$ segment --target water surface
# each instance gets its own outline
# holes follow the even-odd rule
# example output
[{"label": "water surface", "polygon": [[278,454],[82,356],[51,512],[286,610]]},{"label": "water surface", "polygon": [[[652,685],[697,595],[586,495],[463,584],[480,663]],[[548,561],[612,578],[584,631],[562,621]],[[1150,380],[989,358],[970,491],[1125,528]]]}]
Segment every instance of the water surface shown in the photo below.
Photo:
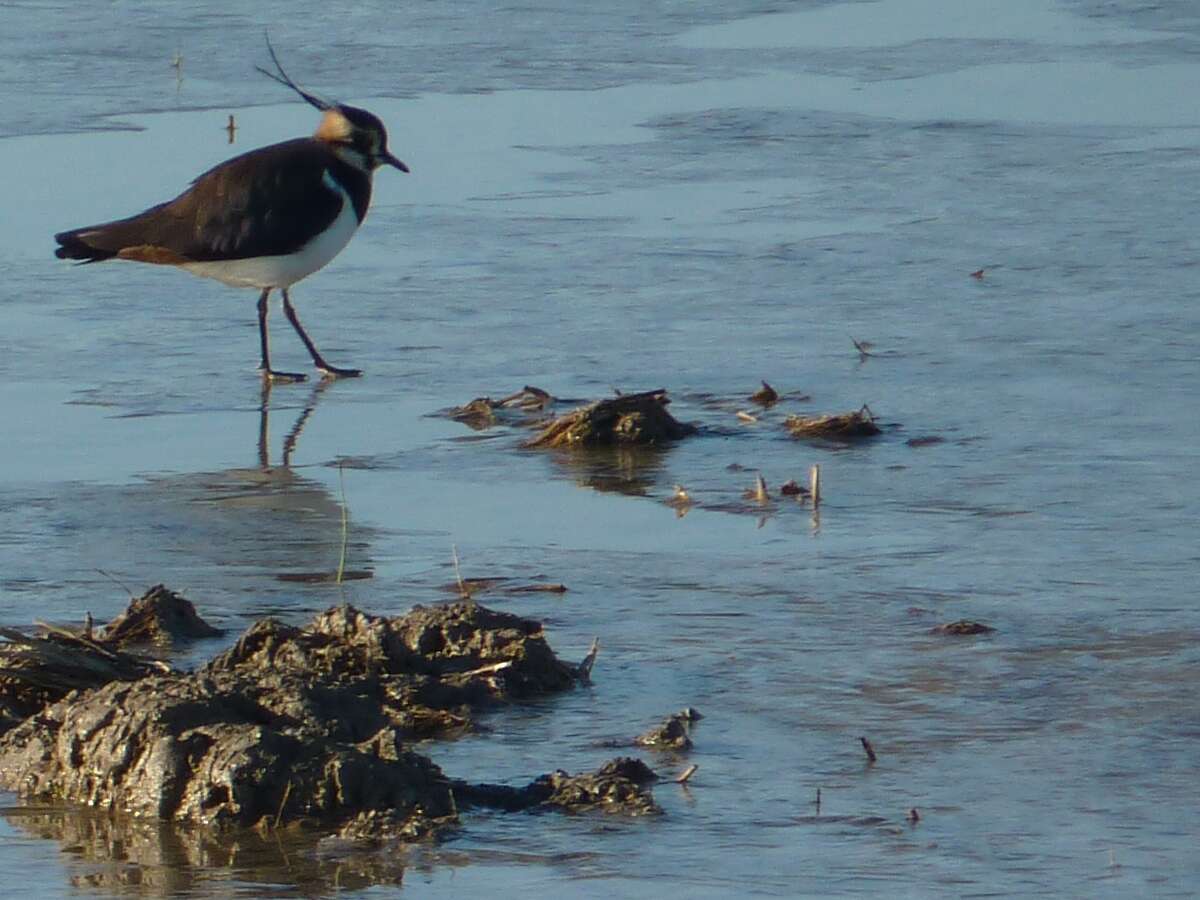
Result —
[{"label": "water surface", "polygon": [[[251,19],[201,5],[149,14],[143,3],[112,6],[102,27],[49,4],[9,6],[0,38],[6,118],[0,156],[11,213],[0,222],[4,346],[0,409],[8,425],[0,498],[0,588],[6,624],[108,618],[155,581],[183,590],[214,623],[237,630],[267,612],[297,622],[343,599],[382,614],[445,598],[456,551],[466,575],[563,581],[568,594],[486,595],[480,599],[546,621],[551,645],[569,659],[602,640],[594,687],[489,717],[487,733],[423,747],[453,776],[523,782],[548,769],[593,767],[664,715],[690,703],[704,712],[690,757],[649,757],[666,775],[698,763],[690,789],[659,785],[662,820],[474,815],[449,845],[412,851],[403,880],[424,896],[553,892],[562,896],[897,895],[1191,895],[1196,882],[1197,572],[1197,193],[1196,24],[1181,13],[1126,4],[1023,2],[1005,7],[883,3],[526,5],[498,10],[465,1],[397,14],[391,5],[264,7]],[[361,381],[260,389],[252,295],[149,266],[69,267],[50,258],[51,233],[157,203],[230,153],[310,131],[313,112],[252,72],[265,22],[293,75],[308,87],[367,106],[384,119],[412,176],[382,171],[367,224],[337,261],[292,292],[306,324],[331,361],[367,370]],[[25,809],[7,797],[0,865],[26,873],[34,895],[167,893],[201,896],[370,888],[317,865],[299,888],[268,847],[232,856],[204,839],[142,826],[138,840],[77,813]],[[502,397],[527,383],[571,399],[666,386],[676,416],[702,424],[705,434],[658,455],[575,457],[525,452],[514,429],[474,432],[435,413],[483,394]],[[779,427],[785,414],[852,410],[865,402],[887,427],[878,441],[849,448],[795,442]],[[772,487],[820,463],[826,497],[820,512],[778,498],[763,508],[741,497],[759,471]],[[350,511],[350,568],[373,576],[339,587],[315,576],[337,570],[343,505]],[[764,377],[789,396],[754,424],[735,418]],[[992,636],[951,640],[928,632],[963,617],[994,625]],[[278,364],[302,367],[305,354],[274,314]],[[666,503],[678,483],[697,499],[683,518]],[[858,736],[870,736],[880,761],[867,767]],[[231,112],[240,126],[232,148],[222,128]]]}]

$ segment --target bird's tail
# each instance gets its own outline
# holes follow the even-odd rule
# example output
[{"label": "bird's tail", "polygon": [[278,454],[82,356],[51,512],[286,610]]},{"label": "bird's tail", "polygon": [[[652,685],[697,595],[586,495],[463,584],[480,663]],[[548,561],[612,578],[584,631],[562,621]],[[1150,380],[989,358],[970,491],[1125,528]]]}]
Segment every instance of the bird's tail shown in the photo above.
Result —
[{"label": "bird's tail", "polygon": [[118,236],[110,232],[108,227],[119,223],[110,223],[106,225],[90,226],[58,233],[54,237],[59,246],[54,250],[57,258],[76,260],[86,263],[97,262],[116,257],[121,248],[119,240],[113,240]]},{"label": "bird's tail", "polygon": [[77,260],[83,263],[98,262],[116,257],[127,258],[140,258],[144,255],[136,251],[146,249],[145,245],[155,243],[152,239],[152,229],[147,229],[147,219],[153,220],[153,214],[157,213],[160,207],[153,207],[145,212],[127,218],[61,232],[53,236],[59,245],[54,252],[58,258]]}]

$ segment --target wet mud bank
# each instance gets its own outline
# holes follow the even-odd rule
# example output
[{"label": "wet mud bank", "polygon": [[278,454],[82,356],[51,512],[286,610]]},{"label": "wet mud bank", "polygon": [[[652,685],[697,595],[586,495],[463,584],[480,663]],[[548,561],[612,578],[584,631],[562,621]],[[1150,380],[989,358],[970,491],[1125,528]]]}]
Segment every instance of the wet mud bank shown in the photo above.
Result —
[{"label": "wet mud bank", "polygon": [[[460,826],[459,812],[472,806],[506,810],[594,810],[639,815],[659,812],[648,790],[655,773],[637,760],[617,759],[590,773],[551,772],[521,788],[456,780],[409,744],[425,737],[449,737],[473,729],[480,710],[570,690],[589,673],[556,657],[538,622],[462,600],[393,617],[372,616],[348,605],[329,609],[301,628],[267,618],[254,623],[232,646],[193,672],[174,671],[166,663],[119,649],[114,641],[129,629],[109,627],[97,635],[53,629],[35,638],[8,629],[0,649],[0,690],[10,710],[0,742],[0,788],[17,792],[27,802],[80,804],[114,813],[227,830],[250,826],[268,830],[294,826],[356,842],[407,841],[439,836]],[[164,620],[205,625],[173,610]],[[120,621],[125,622],[146,604],[136,600]],[[146,622],[140,631],[157,636],[160,625]]]}]

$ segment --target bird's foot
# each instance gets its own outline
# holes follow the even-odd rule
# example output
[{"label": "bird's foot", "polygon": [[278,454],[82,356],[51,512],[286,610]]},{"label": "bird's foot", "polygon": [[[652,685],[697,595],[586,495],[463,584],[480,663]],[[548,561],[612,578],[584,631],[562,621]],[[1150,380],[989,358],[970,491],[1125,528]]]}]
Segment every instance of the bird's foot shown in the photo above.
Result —
[{"label": "bird's foot", "polygon": [[362,377],[362,370],[356,369],[340,368],[326,364],[322,366],[318,366],[318,370],[322,373],[323,378],[327,379],[348,378]]},{"label": "bird's foot", "polygon": [[300,373],[282,372],[271,369],[259,369],[264,380],[273,384],[288,383],[299,383],[307,380],[307,375]]}]

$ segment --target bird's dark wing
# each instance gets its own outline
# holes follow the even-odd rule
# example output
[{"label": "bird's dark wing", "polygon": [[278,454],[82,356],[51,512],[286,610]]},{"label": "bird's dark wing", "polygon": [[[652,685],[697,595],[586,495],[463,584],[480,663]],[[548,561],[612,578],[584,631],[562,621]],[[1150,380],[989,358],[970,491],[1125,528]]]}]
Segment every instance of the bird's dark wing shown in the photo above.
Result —
[{"label": "bird's dark wing", "polygon": [[341,165],[330,149],[315,140],[302,138],[258,149],[226,161],[197,177],[189,189],[174,199],[126,219],[56,234],[58,257],[96,261],[118,256],[165,262],[207,261],[281,255],[295,252],[337,217],[346,198],[326,182],[326,172]]}]

